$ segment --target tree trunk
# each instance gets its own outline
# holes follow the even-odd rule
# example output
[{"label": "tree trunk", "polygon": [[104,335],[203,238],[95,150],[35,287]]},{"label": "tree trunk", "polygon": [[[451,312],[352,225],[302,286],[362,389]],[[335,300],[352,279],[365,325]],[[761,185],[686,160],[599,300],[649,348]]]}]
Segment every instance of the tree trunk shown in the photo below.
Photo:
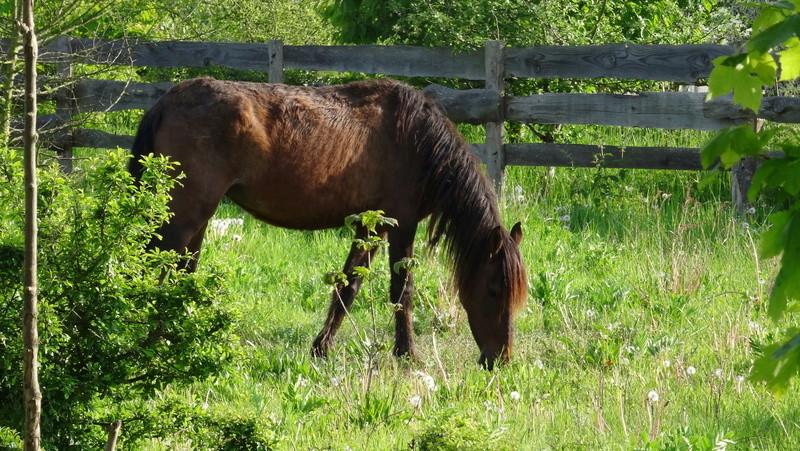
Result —
[{"label": "tree trunk", "polygon": [[23,399],[26,415],[24,450],[40,450],[40,440],[41,394],[38,377],[38,306],[37,259],[38,209],[37,200],[38,190],[36,172],[36,147],[38,136],[36,127],[37,105],[37,92],[36,94],[38,46],[34,29],[33,0],[24,0],[23,11],[23,20],[20,26],[24,38],[25,64],[25,112],[24,157],[26,209],[25,216],[25,271],[23,309],[22,313],[23,321],[24,356]]}]

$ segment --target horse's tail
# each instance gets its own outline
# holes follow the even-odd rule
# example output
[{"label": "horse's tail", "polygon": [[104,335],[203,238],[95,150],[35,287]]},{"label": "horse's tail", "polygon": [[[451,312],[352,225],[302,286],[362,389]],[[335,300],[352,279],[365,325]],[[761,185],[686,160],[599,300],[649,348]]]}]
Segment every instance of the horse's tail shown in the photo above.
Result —
[{"label": "horse's tail", "polygon": [[162,111],[161,102],[158,102],[155,106],[148,111],[143,117],[139,125],[132,147],[132,153],[128,165],[128,171],[138,183],[143,173],[144,167],[141,162],[142,157],[151,153],[154,151],[155,137],[162,119]]}]

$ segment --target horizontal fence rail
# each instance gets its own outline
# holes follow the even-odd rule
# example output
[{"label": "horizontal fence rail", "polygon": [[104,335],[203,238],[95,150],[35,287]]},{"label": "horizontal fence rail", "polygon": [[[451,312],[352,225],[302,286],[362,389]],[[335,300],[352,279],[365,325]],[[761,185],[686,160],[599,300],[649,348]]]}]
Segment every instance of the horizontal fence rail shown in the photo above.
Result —
[{"label": "horizontal fence rail", "polygon": [[[58,65],[60,73],[70,73],[71,64],[122,65],[140,67],[221,67],[264,72],[271,82],[282,82],[284,69],[365,73],[409,77],[454,78],[485,81],[485,89],[452,90],[439,85],[427,86],[425,94],[438,100],[451,121],[487,125],[487,143],[473,145],[499,189],[505,165],[525,165],[700,170],[699,149],[668,147],[623,147],[550,143],[504,143],[502,125],[506,121],[537,124],[567,124],[678,129],[715,130],[760,119],[786,123],[800,123],[800,99],[789,97],[766,97],[757,113],[735,106],[729,96],[706,102],[703,92],[650,92],[613,94],[539,93],[516,97],[504,95],[504,81],[507,77],[589,79],[601,78],[663,81],[696,85],[710,74],[715,57],[734,54],[734,47],[714,45],[643,45],[621,43],[592,46],[546,46],[506,48],[501,41],[489,41],[482,49],[459,51],[443,47],[391,46],[288,46],[279,41],[247,43],[77,39],[62,37],[40,50],[40,62]],[[170,83],[142,83],[87,79],[72,84],[68,91],[57,94],[57,113],[40,117],[41,127],[56,130],[54,148],[66,151],[71,147],[129,147],[133,137],[86,129],[62,130],[69,118],[80,113],[148,108],[174,85]],[[8,40],[0,40],[0,51],[7,54]]]}]

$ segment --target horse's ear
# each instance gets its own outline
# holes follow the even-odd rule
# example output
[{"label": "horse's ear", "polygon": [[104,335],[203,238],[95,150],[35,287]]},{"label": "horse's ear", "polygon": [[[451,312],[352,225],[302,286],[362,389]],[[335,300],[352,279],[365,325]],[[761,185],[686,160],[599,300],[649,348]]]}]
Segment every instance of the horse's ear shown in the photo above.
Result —
[{"label": "horse's ear", "polygon": [[522,227],[521,229],[521,224],[522,223],[518,222],[511,228],[510,235],[513,241],[518,245],[520,244],[523,238]]},{"label": "horse's ear", "polygon": [[503,231],[501,226],[497,226],[490,232],[489,239],[489,244],[488,248],[490,251],[490,258],[494,257],[501,249],[503,245]]}]

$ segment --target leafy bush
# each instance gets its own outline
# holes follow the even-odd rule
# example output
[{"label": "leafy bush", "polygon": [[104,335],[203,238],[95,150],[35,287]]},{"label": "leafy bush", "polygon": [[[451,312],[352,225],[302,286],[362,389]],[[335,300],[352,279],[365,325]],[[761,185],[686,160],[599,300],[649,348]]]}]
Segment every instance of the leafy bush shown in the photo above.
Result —
[{"label": "leafy bush", "polygon": [[[236,336],[231,332],[238,315],[224,301],[220,276],[212,273],[187,274],[176,269],[179,256],[173,252],[145,251],[153,230],[169,216],[166,207],[169,188],[177,182],[168,175],[175,166],[164,158],[152,157],[145,162],[149,170],[136,187],[125,169],[126,155],[116,151],[103,160],[91,161],[85,170],[67,177],[48,167],[40,171],[40,228],[39,279],[40,377],[43,394],[43,444],[54,449],[97,449],[105,440],[105,425],[119,419],[123,421],[123,440],[135,441],[154,433],[136,426],[147,423],[149,413],[140,407],[166,385],[181,386],[217,373],[237,352]],[[17,152],[0,150],[0,191],[5,197],[0,209],[0,306],[0,426],[22,431],[21,375],[22,341],[20,327],[22,264],[22,177]]]},{"label": "leafy bush", "polygon": [[503,429],[494,429],[478,423],[472,418],[459,413],[454,410],[447,410],[431,418],[428,426],[423,433],[411,442],[410,448],[425,451],[479,450],[490,449],[512,449],[502,439]]}]

